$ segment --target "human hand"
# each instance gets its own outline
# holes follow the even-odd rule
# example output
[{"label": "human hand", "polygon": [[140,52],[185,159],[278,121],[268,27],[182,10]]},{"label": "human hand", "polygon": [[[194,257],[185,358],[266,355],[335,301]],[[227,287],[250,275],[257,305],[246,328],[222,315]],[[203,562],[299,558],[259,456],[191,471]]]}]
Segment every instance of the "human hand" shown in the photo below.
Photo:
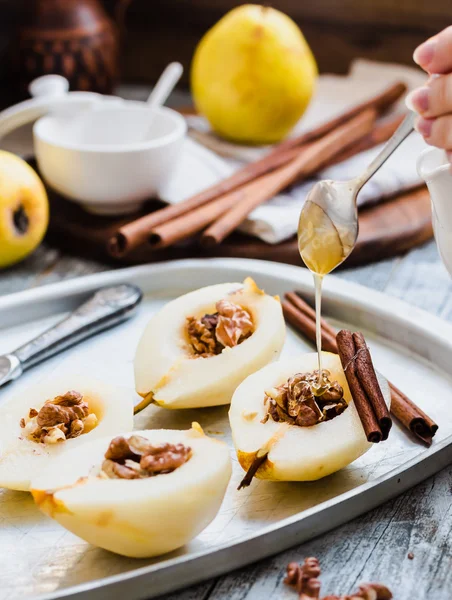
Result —
[{"label": "human hand", "polygon": [[411,92],[406,99],[407,106],[419,114],[415,126],[416,130],[423,136],[427,143],[446,150],[452,163],[452,25],[417,47],[414,53],[413,60],[430,75],[426,85]]}]

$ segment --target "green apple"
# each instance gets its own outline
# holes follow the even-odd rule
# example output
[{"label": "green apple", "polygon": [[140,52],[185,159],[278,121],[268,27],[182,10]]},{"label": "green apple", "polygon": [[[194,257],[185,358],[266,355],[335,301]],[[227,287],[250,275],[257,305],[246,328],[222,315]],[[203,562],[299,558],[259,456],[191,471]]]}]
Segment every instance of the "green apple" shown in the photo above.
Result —
[{"label": "green apple", "polygon": [[22,159],[11,153],[4,151],[0,151],[0,268],[9,266],[25,258],[37,247],[42,240],[47,228],[49,211],[47,195],[43,184],[36,172]]}]

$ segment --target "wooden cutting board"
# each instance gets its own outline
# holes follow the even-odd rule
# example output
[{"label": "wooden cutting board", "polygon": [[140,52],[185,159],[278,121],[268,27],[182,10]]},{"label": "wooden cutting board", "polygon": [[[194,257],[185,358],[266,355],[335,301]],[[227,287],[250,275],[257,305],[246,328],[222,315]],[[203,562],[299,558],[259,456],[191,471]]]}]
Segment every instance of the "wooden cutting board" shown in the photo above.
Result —
[{"label": "wooden cutting board", "polygon": [[[200,247],[196,240],[176,247],[157,251],[146,247],[139,248],[128,256],[120,260],[112,258],[107,252],[107,241],[119,226],[141,215],[138,214],[124,219],[100,217],[86,213],[77,205],[49,192],[51,207],[51,217],[48,235],[49,241],[57,246],[77,255],[82,255],[119,264],[135,264],[193,257],[235,257],[254,258],[275,261],[297,265],[301,264],[295,237],[278,245],[270,245],[249,236],[241,234],[234,234],[219,246],[208,250]],[[430,200],[427,188],[423,187],[386,202],[360,211],[360,229],[357,246],[347,261],[346,266],[362,265],[384,258],[395,256],[423,243],[433,236],[431,220]],[[162,204],[153,203],[147,206],[146,213]]]}]

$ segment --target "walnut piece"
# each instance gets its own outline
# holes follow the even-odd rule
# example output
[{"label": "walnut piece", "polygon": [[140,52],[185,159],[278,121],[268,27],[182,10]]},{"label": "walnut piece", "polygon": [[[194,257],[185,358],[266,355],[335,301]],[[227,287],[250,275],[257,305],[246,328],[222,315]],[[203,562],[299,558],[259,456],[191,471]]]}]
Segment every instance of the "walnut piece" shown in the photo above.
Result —
[{"label": "walnut piece", "polygon": [[283,582],[290,586],[294,587],[299,595],[300,600],[314,599],[318,599],[320,595],[320,581],[318,578],[321,572],[319,562],[317,558],[311,557],[305,559],[303,565],[298,565],[298,563],[292,562],[287,567],[287,575]]},{"label": "walnut piece", "polygon": [[140,479],[158,475],[171,473],[190,459],[191,455],[191,448],[180,444],[161,443],[157,445],[153,444],[147,439],[141,436],[133,435],[127,439],[121,436],[114,438],[106,452],[101,470],[103,475],[109,478],[130,479]]},{"label": "walnut piece", "polygon": [[199,319],[192,317],[187,317],[187,332],[189,340],[193,350],[196,355],[206,357],[220,354],[225,347],[232,347],[238,345],[253,333],[254,327],[250,314],[243,308],[226,300],[220,300],[216,305],[217,312],[213,314],[206,314]]},{"label": "walnut piece", "polygon": [[187,331],[190,342],[196,354],[202,356],[217,355],[217,343],[214,330],[208,328],[203,321],[204,317],[201,319],[197,319],[194,317],[189,317],[187,320]]},{"label": "walnut piece", "polygon": [[330,382],[330,372],[323,369],[322,374],[321,385],[319,386],[319,375],[318,371],[307,373],[299,373],[288,379],[286,383],[265,392],[264,402],[267,408],[267,413],[262,421],[266,423],[270,417],[277,422],[285,422],[302,427],[308,427],[333,418],[339,415],[348,407],[343,395],[343,390],[338,382]]},{"label": "walnut piece", "polygon": [[359,587],[359,591],[349,595],[341,595],[343,596],[331,595],[326,596],[321,600],[391,600],[393,597],[392,592],[385,585],[374,583],[370,583],[368,584],[361,584]]},{"label": "walnut piece", "polygon": [[72,390],[65,394],[46,401],[39,411],[34,408],[30,408],[27,419],[21,418],[20,425],[24,430],[24,435],[33,441],[42,443],[53,444],[77,437],[84,433],[93,429],[97,424],[97,418],[95,414],[90,412],[88,404],[79,392]]},{"label": "walnut piece", "polygon": [[[290,563],[287,567],[287,574],[284,583],[294,588],[299,596],[299,600],[304,600],[319,599],[321,584],[319,578],[321,571],[319,562],[317,558],[311,557],[305,559],[301,565],[295,562]],[[367,583],[359,585],[359,591],[351,595],[329,595],[322,598],[322,600],[391,600],[393,597],[391,592],[386,586],[376,583]]]}]

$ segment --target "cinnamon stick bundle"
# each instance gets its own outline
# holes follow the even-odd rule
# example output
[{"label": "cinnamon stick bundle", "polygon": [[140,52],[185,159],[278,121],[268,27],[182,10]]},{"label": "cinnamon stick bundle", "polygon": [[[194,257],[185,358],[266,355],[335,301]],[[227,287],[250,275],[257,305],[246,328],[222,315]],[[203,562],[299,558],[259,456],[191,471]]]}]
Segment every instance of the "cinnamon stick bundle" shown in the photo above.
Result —
[{"label": "cinnamon stick bundle", "polygon": [[376,443],[387,439],[392,422],[376,376],[368,350],[362,334],[355,334],[347,330],[341,330],[336,337],[338,352],[348,384],[367,438],[369,442]]},{"label": "cinnamon stick bundle", "polygon": [[299,177],[307,177],[317,171],[319,167],[332,158],[340,151],[361,139],[372,130],[377,113],[372,109],[368,109],[354,118],[303,149],[294,159],[287,164],[265,175],[186,214],[155,227],[148,232],[149,242],[154,248],[164,248],[188,238],[204,229],[207,224],[214,222],[201,237],[208,246],[221,241],[238,226],[254,207],[268,199]]},{"label": "cinnamon stick bundle", "polygon": [[178,204],[168,206],[125,225],[118,230],[109,241],[108,250],[114,257],[122,257],[149,240],[149,230],[159,225],[187,213],[200,207],[220,196],[229,192],[287,163],[298,153],[293,150],[298,150],[307,144],[323,136],[367,109],[372,107],[380,115],[402,96],[406,90],[406,86],[399,82],[390,86],[381,93],[360,104],[356,105],[325,123],[301,135],[287,140],[261,159],[247,165],[227,178]]},{"label": "cinnamon stick bundle", "polygon": [[[409,431],[418,439],[430,446],[433,438],[439,426],[422,410],[392,383],[388,381],[391,392],[391,408],[390,413]],[[293,327],[312,342],[315,343],[315,310],[296,293],[290,292],[285,295],[282,305],[285,318]],[[322,318],[321,322],[322,340],[322,348],[333,353],[338,353],[335,330]]]}]

